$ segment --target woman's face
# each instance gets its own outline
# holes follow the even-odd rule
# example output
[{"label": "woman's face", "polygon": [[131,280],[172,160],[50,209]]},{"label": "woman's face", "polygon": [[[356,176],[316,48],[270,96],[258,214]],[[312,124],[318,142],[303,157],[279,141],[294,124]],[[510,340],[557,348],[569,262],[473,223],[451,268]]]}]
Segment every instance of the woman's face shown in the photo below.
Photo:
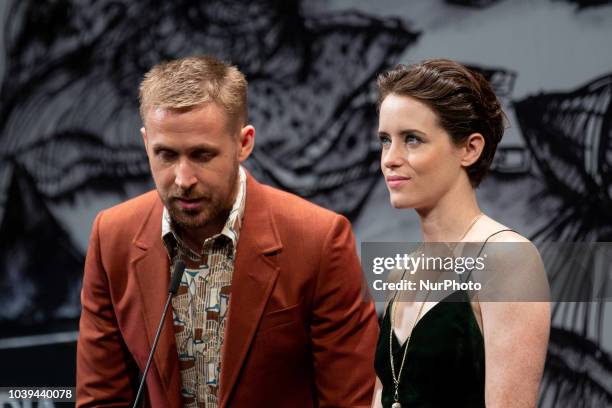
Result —
[{"label": "woman's face", "polygon": [[378,134],[382,146],[381,167],[390,195],[391,205],[396,208],[431,208],[448,192],[468,177],[461,165],[461,149],[453,144],[447,132],[439,126],[436,114],[426,105],[411,97],[390,94],[383,100],[380,109]]}]

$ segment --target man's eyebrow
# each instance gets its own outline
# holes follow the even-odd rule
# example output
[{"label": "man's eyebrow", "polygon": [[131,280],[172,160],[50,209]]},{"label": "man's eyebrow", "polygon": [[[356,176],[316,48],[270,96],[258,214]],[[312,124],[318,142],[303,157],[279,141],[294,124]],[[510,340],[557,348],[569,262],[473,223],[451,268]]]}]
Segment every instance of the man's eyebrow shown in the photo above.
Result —
[{"label": "man's eyebrow", "polygon": [[161,149],[173,150],[173,149],[166,145],[162,143],[155,143],[151,146],[153,150],[163,150]]},{"label": "man's eyebrow", "polygon": [[[188,147],[188,151],[206,150],[209,151],[214,150],[218,150],[216,149],[218,148],[213,145],[204,143],[199,144]],[[154,144],[153,143],[152,148],[154,150],[170,150],[174,151],[177,149],[162,143],[158,142]]]}]

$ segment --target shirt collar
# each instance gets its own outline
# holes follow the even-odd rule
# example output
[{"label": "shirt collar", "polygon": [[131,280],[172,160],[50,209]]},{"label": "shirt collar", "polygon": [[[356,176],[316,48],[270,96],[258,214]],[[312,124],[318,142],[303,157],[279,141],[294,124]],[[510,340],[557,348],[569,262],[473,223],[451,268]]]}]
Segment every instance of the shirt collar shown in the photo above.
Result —
[{"label": "shirt collar", "polygon": [[[226,237],[232,242],[232,247],[236,248],[243,219],[246,199],[246,173],[243,167],[239,165],[239,170],[238,191],[234,202],[232,208],[221,232],[208,239],[215,239],[222,235]],[[167,208],[164,205],[162,217],[162,240],[171,253],[170,248],[174,247],[175,241],[176,240],[172,226],[172,222]]]}]

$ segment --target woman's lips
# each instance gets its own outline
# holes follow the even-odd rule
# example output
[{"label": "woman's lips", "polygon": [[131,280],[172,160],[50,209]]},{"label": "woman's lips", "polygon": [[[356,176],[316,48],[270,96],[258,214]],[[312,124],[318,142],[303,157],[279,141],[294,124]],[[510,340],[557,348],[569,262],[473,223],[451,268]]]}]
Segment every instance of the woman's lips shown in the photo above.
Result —
[{"label": "woman's lips", "polygon": [[409,181],[410,179],[409,177],[395,176],[388,176],[386,180],[389,188],[398,188]]}]

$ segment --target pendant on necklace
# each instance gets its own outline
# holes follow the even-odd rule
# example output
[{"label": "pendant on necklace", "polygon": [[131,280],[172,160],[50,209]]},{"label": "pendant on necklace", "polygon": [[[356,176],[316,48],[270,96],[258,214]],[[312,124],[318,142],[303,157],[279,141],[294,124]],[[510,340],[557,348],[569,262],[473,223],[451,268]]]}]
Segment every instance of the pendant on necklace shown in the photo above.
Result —
[{"label": "pendant on necklace", "polygon": [[398,402],[394,402],[391,407],[392,408],[401,408],[401,404]]}]

